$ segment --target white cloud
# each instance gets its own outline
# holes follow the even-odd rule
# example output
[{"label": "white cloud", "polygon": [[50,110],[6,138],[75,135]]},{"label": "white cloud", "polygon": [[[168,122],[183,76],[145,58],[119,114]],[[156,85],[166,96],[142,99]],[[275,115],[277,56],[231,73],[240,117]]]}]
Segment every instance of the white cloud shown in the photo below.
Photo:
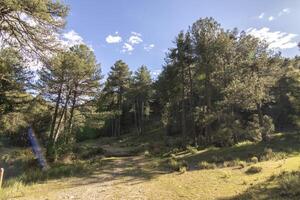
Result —
[{"label": "white cloud", "polygon": [[122,41],[122,37],[118,35],[118,33],[117,31],[115,35],[108,35],[106,38],[106,42],[110,44],[115,43],[120,43]]},{"label": "white cloud", "polygon": [[155,70],[151,70],[150,74],[152,78],[157,79],[160,74],[162,71],[162,69],[153,69]]},{"label": "white cloud", "polygon": [[137,36],[141,37],[142,35],[139,33],[132,31],[131,34]]},{"label": "white cloud", "polygon": [[133,34],[129,37],[128,42],[132,45],[138,44],[144,41],[142,39],[141,36],[143,36],[139,33],[133,32],[130,33]]},{"label": "white cloud", "polygon": [[281,10],[278,14],[279,17],[283,15],[288,14],[290,13],[290,9],[289,8],[285,8]]},{"label": "white cloud", "polygon": [[261,13],[258,17],[259,19],[263,19],[265,15],[265,13]]},{"label": "white cloud", "polygon": [[155,47],[155,45],[153,44],[149,44],[151,45],[146,45],[144,46],[144,50],[149,51]]},{"label": "white cloud", "polygon": [[293,39],[298,36],[297,34],[289,33],[278,31],[272,32],[268,27],[264,27],[260,29],[253,28],[249,28],[246,32],[249,34],[266,41],[269,45],[269,48],[272,49],[286,49],[293,48],[297,46],[297,41],[296,43]]},{"label": "white cloud", "polygon": [[70,31],[62,34],[62,42],[63,46],[68,47],[74,46],[75,45],[84,44],[84,40],[83,39],[78,33],[73,30]]},{"label": "white cloud", "polygon": [[274,16],[269,16],[268,19],[269,21],[273,21],[275,19]]},{"label": "white cloud", "polygon": [[122,52],[124,53],[128,52],[130,55],[131,53],[134,49],[134,48],[131,44],[125,43],[124,44],[122,47]]}]

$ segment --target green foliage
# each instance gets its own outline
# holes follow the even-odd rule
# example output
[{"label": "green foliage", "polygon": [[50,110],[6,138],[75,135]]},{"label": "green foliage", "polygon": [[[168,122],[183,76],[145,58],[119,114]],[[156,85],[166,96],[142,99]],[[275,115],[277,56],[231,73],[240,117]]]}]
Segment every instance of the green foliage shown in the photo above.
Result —
[{"label": "green foliage", "polygon": [[167,166],[170,170],[175,171],[184,172],[186,171],[188,166],[187,162],[183,160],[179,161],[175,158],[169,158],[167,161]]},{"label": "green foliage", "polygon": [[278,178],[279,180],[280,195],[291,198],[299,198],[300,196],[300,172],[298,171],[294,171],[290,173],[283,172]]},{"label": "green foliage", "polygon": [[77,45],[72,47],[67,51],[61,53],[52,58],[52,60],[39,71],[40,79],[38,83],[38,87],[44,98],[51,102],[54,107],[54,111],[52,117],[48,142],[47,145],[47,157],[52,158],[49,160],[56,160],[56,149],[55,145],[61,140],[59,143],[64,144],[68,144],[74,141],[76,131],[79,127],[80,119],[84,115],[75,115],[79,112],[76,110],[89,102],[89,101],[93,100],[99,91],[100,86],[99,82],[101,78],[100,70],[100,66],[98,65],[93,51],[84,45]]},{"label": "green foliage", "polygon": [[258,163],[258,158],[256,156],[252,156],[254,157],[251,157],[250,162],[254,163],[254,164]]},{"label": "green foliage", "polygon": [[0,4],[1,9],[0,14],[1,21],[0,32],[2,37],[1,40],[4,44],[3,46],[8,45],[26,53],[30,52],[38,56],[42,55],[46,57],[49,53],[58,49],[58,39],[56,34],[63,28],[65,23],[64,19],[68,12],[68,8],[59,1],[45,0],[3,0]]},{"label": "green foliage", "polygon": [[120,128],[123,123],[120,122],[122,118],[124,123],[127,118],[129,109],[126,101],[130,86],[130,77],[131,73],[129,70],[128,65],[121,60],[115,62],[114,66],[112,66],[103,90],[103,93],[100,104],[100,111],[106,111],[110,112],[109,118],[106,123],[106,127],[109,132],[110,130],[111,136],[121,136],[121,130],[123,131],[125,127]]}]

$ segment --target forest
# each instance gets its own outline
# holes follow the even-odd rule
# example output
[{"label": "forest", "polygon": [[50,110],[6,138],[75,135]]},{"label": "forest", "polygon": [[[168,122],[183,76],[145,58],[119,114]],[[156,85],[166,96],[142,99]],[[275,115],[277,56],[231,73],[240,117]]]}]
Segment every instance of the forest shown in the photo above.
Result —
[{"label": "forest", "polygon": [[[225,29],[212,17],[201,18],[193,23],[186,29],[181,31],[174,38],[170,38],[173,42],[166,53],[161,73],[156,77],[152,77],[150,68],[142,63],[136,71],[131,71],[131,67],[122,60],[116,60],[106,77],[102,72],[101,60],[97,61],[93,49],[84,44],[76,45],[69,48],[63,47],[57,36],[64,26],[70,8],[58,1],[42,0],[21,1],[17,0],[2,0],[0,4],[0,36],[1,40],[0,59],[0,141],[0,149],[18,148],[25,149],[32,147],[27,133],[30,127],[34,130],[50,168],[47,176],[51,176],[51,170],[56,168],[66,158],[76,161],[71,166],[72,170],[78,167],[77,159],[81,156],[83,160],[110,152],[104,147],[116,141],[124,142],[129,136],[132,141],[124,146],[140,147],[129,153],[141,153],[150,159],[166,158],[166,152],[171,152],[166,161],[171,168],[175,166],[181,172],[192,170],[191,163],[196,162],[200,168],[208,169],[215,167],[211,159],[218,165],[220,158],[228,154],[234,159],[236,154],[240,153],[238,166],[243,165],[244,155],[251,155],[252,162],[257,163],[256,159],[264,161],[257,155],[252,155],[253,151],[268,155],[275,155],[289,148],[290,152],[299,153],[300,107],[300,57],[284,57],[279,50],[269,49],[269,43],[237,29]],[[181,159],[176,153],[183,151],[198,155],[202,149],[219,149],[220,153],[216,156],[208,153],[198,159]],[[81,148],[86,141],[99,141],[104,144],[90,150]],[[282,199],[299,198],[300,191],[294,186],[292,196],[290,190]],[[252,149],[230,151],[236,147],[245,143],[254,145]],[[38,61],[42,65],[36,70],[32,70],[30,58]],[[283,138],[294,137],[287,143],[281,144],[278,134]],[[2,157],[2,166],[9,165],[10,157],[6,159]],[[27,160],[27,165],[39,168],[38,164]],[[300,182],[295,179],[292,185],[300,186]],[[12,172],[6,179],[17,176]],[[146,141],[148,145],[141,147]],[[295,174],[299,177],[299,169]]]}]

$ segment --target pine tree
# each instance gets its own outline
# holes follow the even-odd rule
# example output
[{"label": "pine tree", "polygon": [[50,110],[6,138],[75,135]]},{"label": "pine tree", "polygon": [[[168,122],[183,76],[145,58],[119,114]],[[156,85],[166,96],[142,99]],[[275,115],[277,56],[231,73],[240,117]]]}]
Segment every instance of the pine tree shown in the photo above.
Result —
[{"label": "pine tree", "polygon": [[8,45],[22,51],[33,53],[36,55],[46,57],[49,51],[56,51],[58,47],[57,38],[56,34],[63,28],[65,23],[64,20],[68,12],[68,8],[58,1],[46,0],[2,0],[0,3],[0,32],[2,45],[4,46]]},{"label": "pine tree", "polygon": [[130,79],[131,73],[129,70],[128,65],[121,60],[118,60],[111,68],[111,70],[108,76],[104,89],[104,98],[103,103],[107,104],[107,108],[111,111],[110,128],[111,126],[111,135],[117,137],[115,136],[120,136],[121,132],[121,119],[124,114],[124,112],[123,114],[125,104],[126,96],[129,90],[130,84]]},{"label": "pine tree", "polygon": [[133,108],[134,112],[135,126],[137,130],[138,135],[140,135],[144,133],[144,124],[146,119],[144,118],[149,118],[150,112],[150,103],[153,92],[152,87],[152,82],[150,72],[147,68],[146,66],[141,66],[135,73],[133,77],[133,82],[131,86],[132,93],[133,99]]}]

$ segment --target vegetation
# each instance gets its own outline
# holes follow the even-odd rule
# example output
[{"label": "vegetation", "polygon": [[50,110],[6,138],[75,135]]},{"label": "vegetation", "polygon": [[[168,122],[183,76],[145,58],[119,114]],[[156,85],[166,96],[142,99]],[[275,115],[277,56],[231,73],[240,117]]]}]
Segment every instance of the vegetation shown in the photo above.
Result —
[{"label": "vegetation", "polygon": [[[300,57],[286,58],[279,52],[270,50],[267,43],[236,29],[226,30],[212,18],[199,19],[186,31],[181,31],[174,40],[174,45],[167,53],[161,74],[154,81],[147,66],[143,65],[134,72],[130,71],[130,67],[120,59],[112,66],[107,78],[102,80],[101,69],[92,50],[86,44],[76,45],[66,49],[56,44],[58,31],[63,28],[68,9],[63,3],[49,0],[5,0],[0,2],[0,35],[2,46],[0,51],[0,166],[6,169],[4,189],[0,189],[0,199],[15,198],[18,194],[27,195],[29,190],[36,190],[37,184],[47,185],[49,180],[63,180],[74,177],[110,181],[115,185],[118,178],[131,183],[133,179],[146,182],[142,186],[147,197],[154,198],[149,189],[162,194],[161,198],[166,199],[186,198],[191,199],[203,198],[248,199],[298,199],[300,194],[299,190],[300,120]],[[49,168],[45,171],[40,168],[38,162],[30,150],[27,132],[30,127],[33,128],[49,163]],[[30,71],[26,59],[29,55],[43,64],[37,72]],[[166,189],[171,191],[172,195],[164,193]],[[184,189],[180,186],[187,185]]]}]

